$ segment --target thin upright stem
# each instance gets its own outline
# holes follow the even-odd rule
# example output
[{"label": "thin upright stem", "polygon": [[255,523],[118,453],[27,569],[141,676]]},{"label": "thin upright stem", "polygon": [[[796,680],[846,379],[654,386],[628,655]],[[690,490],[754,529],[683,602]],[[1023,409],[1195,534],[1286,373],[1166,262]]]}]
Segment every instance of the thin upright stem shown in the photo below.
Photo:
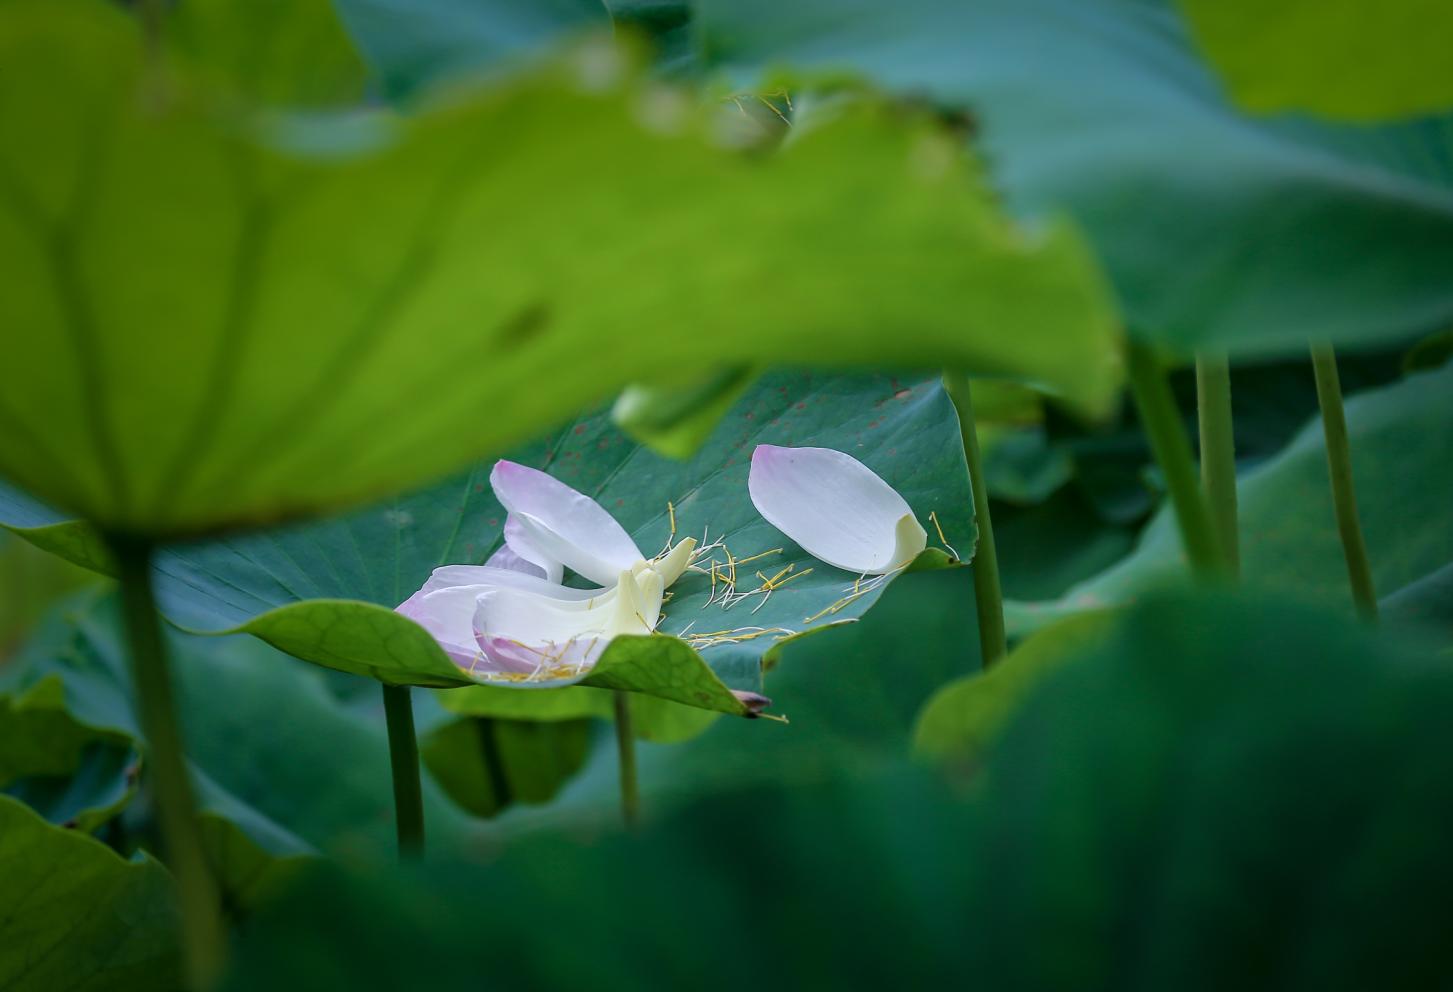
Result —
[{"label": "thin upright stem", "polygon": [[617,691],[614,695],[614,721],[618,752],[620,793],[623,819],[628,828],[634,828],[638,822],[639,808],[639,798],[634,736],[629,698],[625,692]]},{"label": "thin upright stem", "polygon": [[197,818],[195,799],[184,757],[182,737],[175,710],[171,680],[152,583],[152,545],[146,541],[114,536],[109,540],[118,569],[122,609],[141,724],[148,745],[147,764],[161,830],[164,859],[175,879],[188,987],[195,990],[208,989],[222,971],[226,940],[221,917],[219,892],[208,863]]},{"label": "thin upright stem", "polygon": [[1225,353],[1206,352],[1197,356],[1196,371],[1202,480],[1226,566],[1232,576],[1238,576],[1240,568],[1234,430],[1229,365]]},{"label": "thin upright stem", "polygon": [[1127,349],[1129,378],[1143,427],[1147,434],[1154,454],[1164,474],[1184,547],[1193,572],[1203,578],[1224,574],[1224,563],[1209,509],[1197,476],[1191,450],[1161,363],[1150,348],[1132,340]]},{"label": "thin upright stem", "polygon": [[1330,482],[1336,520],[1346,562],[1353,599],[1358,611],[1368,619],[1377,619],[1378,607],[1367,548],[1358,513],[1352,467],[1349,439],[1335,352],[1331,344],[1317,343],[1311,346],[1311,355],[1323,425]]},{"label": "thin upright stem", "polygon": [[399,860],[413,860],[422,856],[424,845],[424,822],[419,759],[410,691],[410,687],[384,684],[382,688],[392,771]]},{"label": "thin upright stem", "polygon": [[945,372],[943,379],[946,390],[958,413],[963,446],[969,473],[978,539],[973,558],[973,574],[982,663],[987,669],[1007,652],[1001,583],[987,485],[985,480],[972,405],[970,384],[967,376],[957,372]]}]

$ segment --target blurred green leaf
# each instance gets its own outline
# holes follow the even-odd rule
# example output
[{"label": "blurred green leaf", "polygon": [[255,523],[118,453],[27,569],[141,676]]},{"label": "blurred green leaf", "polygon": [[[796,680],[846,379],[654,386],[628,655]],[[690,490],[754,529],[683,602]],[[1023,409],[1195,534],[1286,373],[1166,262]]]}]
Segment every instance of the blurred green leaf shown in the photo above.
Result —
[{"label": "blurred green leaf", "polygon": [[[1242,355],[1301,352],[1312,335],[1351,345],[1397,340],[1453,319],[1453,169],[1447,118],[1380,128],[1321,126],[1305,120],[1249,120],[1230,106],[1196,51],[1171,0],[798,0],[701,0],[695,27],[702,59],[741,83],[762,79],[831,79],[854,74],[970,114],[974,132],[1013,208],[1034,216],[1067,211],[1084,227],[1111,273],[1131,331],[1184,352],[1211,345]],[[1366,82],[1363,66],[1346,65],[1343,84],[1354,88]],[[1282,59],[1300,59],[1300,45],[1291,45]]]},{"label": "blurred green leaf", "polygon": [[[46,554],[37,549],[34,536],[23,540],[0,529],[0,672],[8,656],[16,649],[45,611],[56,599],[80,586],[96,581],[92,572],[77,568],[72,562],[82,554]],[[5,487],[0,483],[0,518],[6,517]]]},{"label": "blurred green leaf", "polygon": [[958,679],[940,688],[925,705],[914,728],[913,747],[917,755],[968,767],[978,765],[1018,708],[1040,681],[1074,658],[1092,651],[1096,641],[1111,629],[1113,619],[1109,613],[1087,613],[1067,618],[1032,635],[987,671]]},{"label": "blurred green leaf", "polygon": [[1374,122],[1453,109],[1453,74],[1446,41],[1453,36],[1453,9],[1443,0],[1408,0],[1372,6],[1353,0],[1276,0],[1267,3],[1244,0],[1180,0],[1197,38],[1239,104],[1251,111],[1265,113],[1301,111],[1354,121]]},{"label": "blurred green leaf", "polygon": [[[203,818],[220,873],[230,889],[260,886],[275,860],[334,850],[392,852],[394,841],[392,785],[381,701],[376,691],[359,703],[344,702],[330,691],[324,674],[297,663],[250,638],[205,639],[176,634],[169,638],[180,713]],[[113,600],[89,591],[61,605],[21,653],[5,677],[10,693],[41,693],[83,731],[107,739],[123,738],[145,752]],[[475,827],[446,801],[435,784],[425,777],[424,798],[432,848],[443,852],[471,843]],[[424,735],[448,717],[420,706],[419,727]],[[231,891],[230,896],[245,903],[246,891]],[[0,738],[13,733],[7,721]]]},{"label": "blurred green leaf", "polygon": [[380,80],[384,93],[395,97],[411,95],[427,85],[454,78],[500,70],[540,53],[564,37],[609,27],[612,19],[603,0],[335,0],[342,18]]},{"label": "blurred green leaf", "polygon": [[[381,111],[347,116],[356,145],[287,152],[229,118],[174,64],[159,95],[136,26],[108,5],[16,3],[0,6],[0,261],[14,278],[0,302],[0,322],[25,331],[8,341],[0,419],[0,472],[37,497],[113,530],[154,537],[189,536],[326,510],[428,482],[487,452],[500,452],[632,382],[752,362],[955,366],[1038,381],[1087,409],[1104,408],[1119,387],[1118,333],[1089,252],[1067,227],[1028,237],[1000,216],[987,187],[940,128],[919,114],[867,98],[771,154],[721,148],[711,134],[721,112],[700,113],[691,96],[636,81],[626,53],[599,41],[501,84],[400,118]],[[331,130],[293,121],[292,148]]]},{"label": "blurred green leaf", "polygon": [[366,69],[328,0],[248,0],[244,4],[226,0],[186,0],[167,6],[163,19],[168,41],[185,61],[189,71],[245,101],[290,108],[330,107],[357,103],[363,95]]},{"label": "blurred green leaf", "polygon": [[669,457],[686,458],[695,453],[710,436],[718,423],[750,387],[760,370],[751,365],[714,370],[686,384],[672,382],[631,384],[624,389],[612,409],[612,419],[628,436]]},{"label": "blurred green leaf", "polygon": [[59,676],[47,675],[17,693],[8,690],[9,677],[0,682],[0,788],[44,814],[50,821],[90,833],[121,811],[134,795],[141,761],[131,741],[124,733],[87,726],[78,722],[65,708],[64,686]]},{"label": "blurred green leaf", "polygon": [[[817,783],[780,782],[704,797],[631,835],[568,828],[518,837],[489,866],[449,865],[420,874],[321,867],[249,923],[228,989],[396,989],[424,970],[438,983],[467,985],[483,973],[505,988],[740,988],[740,967],[702,967],[702,961],[747,962],[782,987],[958,987],[966,974],[995,989],[1344,989],[1437,987],[1446,968],[1447,893],[1453,870],[1444,848],[1453,817],[1453,757],[1440,744],[1453,708],[1453,672],[1406,645],[1345,618],[1249,597],[1162,597],[1136,608],[1039,683],[991,753],[978,788],[960,797],[900,764]],[[481,911],[480,892],[508,912]],[[685,915],[689,926],[649,926]]]},{"label": "blurred green leaf", "polygon": [[513,803],[543,804],[552,799],[562,785],[580,769],[589,753],[591,741],[590,721],[581,719],[545,722],[463,717],[437,727],[420,739],[420,756],[438,783],[456,804],[478,816],[493,817]]},{"label": "blurred green leaf", "polygon": [[977,886],[995,910],[977,918],[975,972],[995,987],[1052,989],[1435,988],[1447,972],[1448,887],[1453,880],[1445,839],[1453,820],[1453,756],[1442,744],[1453,708],[1453,668],[1340,612],[1289,606],[1276,596],[1151,596],[1117,618],[1111,630],[1041,683],[993,749],[986,769]]},{"label": "blurred green leaf", "polygon": [[11,992],[53,992],[58,989],[99,992],[172,992],[180,987],[176,915],[169,876],[159,863],[150,859],[127,862],[100,843],[80,833],[51,826],[23,804],[0,795],[0,943],[0,986]]},{"label": "blurred green leaf", "polygon": [[[1453,463],[1446,455],[1453,447],[1452,366],[1350,397],[1346,407],[1360,517],[1367,540],[1375,584],[1380,596],[1392,596],[1453,561]],[[1350,606],[1350,592],[1331,502],[1321,422],[1314,418],[1281,454],[1241,476],[1238,485],[1242,572],[1246,583],[1329,604]],[[1169,510],[1163,508],[1144,532],[1134,553],[1051,602],[1007,604],[1006,623],[1020,635],[1070,613],[1131,602],[1152,590],[1181,581],[1187,573]]]}]

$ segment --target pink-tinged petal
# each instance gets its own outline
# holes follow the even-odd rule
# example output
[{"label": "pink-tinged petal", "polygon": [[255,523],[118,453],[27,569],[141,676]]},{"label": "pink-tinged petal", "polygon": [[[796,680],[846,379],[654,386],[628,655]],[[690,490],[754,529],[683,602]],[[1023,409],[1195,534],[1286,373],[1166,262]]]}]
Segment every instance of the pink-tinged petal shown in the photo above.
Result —
[{"label": "pink-tinged petal", "polygon": [[562,644],[528,645],[506,638],[480,634],[477,639],[484,663],[479,670],[531,674],[564,666],[580,670],[592,667],[605,648],[606,640],[601,634],[584,637]]},{"label": "pink-tinged petal", "polygon": [[456,664],[466,667],[478,657],[479,651],[475,641],[473,623],[477,599],[484,587],[474,586],[454,586],[431,591],[421,590],[395,610],[417,623],[425,629]]},{"label": "pink-tinged petal", "polygon": [[551,581],[545,569],[534,563],[525,559],[515,552],[513,548],[506,544],[495,551],[486,562],[487,566],[514,571]]},{"label": "pink-tinged petal", "polygon": [[528,529],[516,517],[508,516],[503,529],[503,535],[508,549],[519,559],[537,568],[548,581],[559,584],[563,577],[563,563],[547,554],[531,537]]},{"label": "pink-tinged petal", "polygon": [[882,574],[908,563],[926,546],[926,533],[901,495],[857,459],[834,449],[811,447],[793,448],[759,444],[753,454],[748,483],[751,500],[765,519],[813,556],[852,573]]},{"label": "pink-tinged petal", "polygon": [[500,460],[491,471],[491,485],[497,497],[517,524],[526,542],[536,551],[554,561],[558,561],[589,580],[603,585],[613,583],[617,575],[644,557],[624,529],[595,501],[547,474],[507,460]]}]

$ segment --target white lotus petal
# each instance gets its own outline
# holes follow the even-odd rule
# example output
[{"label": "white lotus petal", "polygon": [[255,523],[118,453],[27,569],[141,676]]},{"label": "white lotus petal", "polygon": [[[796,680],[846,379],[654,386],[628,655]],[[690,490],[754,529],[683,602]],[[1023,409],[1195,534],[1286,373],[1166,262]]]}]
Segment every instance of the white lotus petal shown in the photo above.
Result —
[{"label": "white lotus petal", "polygon": [[507,516],[503,531],[505,546],[519,558],[539,569],[543,577],[554,583],[560,583],[563,577],[563,563],[547,554],[530,536],[527,528],[515,517]]},{"label": "white lotus petal", "polygon": [[436,568],[420,591],[426,594],[440,589],[458,586],[508,587],[564,601],[589,601],[611,592],[611,588],[578,589],[559,585],[531,574],[486,564],[482,566],[466,565],[450,565]]},{"label": "white lotus petal", "polygon": [[582,635],[604,633],[614,614],[619,595],[610,596],[588,608],[564,603],[517,589],[498,587],[485,590],[479,595],[472,619],[472,634],[504,637],[527,645],[562,644]]},{"label": "white lotus petal", "polygon": [[523,538],[532,549],[551,560],[560,562],[591,581],[603,584],[612,583],[617,575],[644,557],[620,524],[595,501],[545,473],[502,459],[491,471],[491,484],[496,496],[515,520]]},{"label": "white lotus petal", "polygon": [[551,581],[544,568],[520,556],[508,544],[504,544],[491,555],[486,564],[491,567],[505,569]]},{"label": "white lotus petal", "polygon": [[765,519],[815,557],[852,573],[876,574],[886,573],[912,560],[926,545],[927,535],[900,494],[859,461],[842,452],[826,448],[758,445],[753,453],[748,485],[753,503]]}]

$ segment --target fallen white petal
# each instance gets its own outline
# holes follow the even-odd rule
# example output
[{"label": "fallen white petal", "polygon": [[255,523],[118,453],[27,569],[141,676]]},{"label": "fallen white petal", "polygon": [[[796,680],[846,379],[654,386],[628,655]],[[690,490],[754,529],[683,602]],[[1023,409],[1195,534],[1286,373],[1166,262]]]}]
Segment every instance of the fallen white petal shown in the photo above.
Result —
[{"label": "fallen white petal", "polygon": [[927,535],[903,497],[857,459],[834,449],[811,447],[793,448],[759,444],[753,453],[748,485],[752,501],[763,517],[813,556],[852,573],[881,574],[907,564],[925,548]]},{"label": "fallen white petal", "polygon": [[522,539],[532,551],[551,561],[558,561],[589,580],[605,585],[613,582],[616,576],[644,557],[620,524],[594,500],[545,473],[502,459],[491,471],[491,485],[497,498],[515,521]]}]

